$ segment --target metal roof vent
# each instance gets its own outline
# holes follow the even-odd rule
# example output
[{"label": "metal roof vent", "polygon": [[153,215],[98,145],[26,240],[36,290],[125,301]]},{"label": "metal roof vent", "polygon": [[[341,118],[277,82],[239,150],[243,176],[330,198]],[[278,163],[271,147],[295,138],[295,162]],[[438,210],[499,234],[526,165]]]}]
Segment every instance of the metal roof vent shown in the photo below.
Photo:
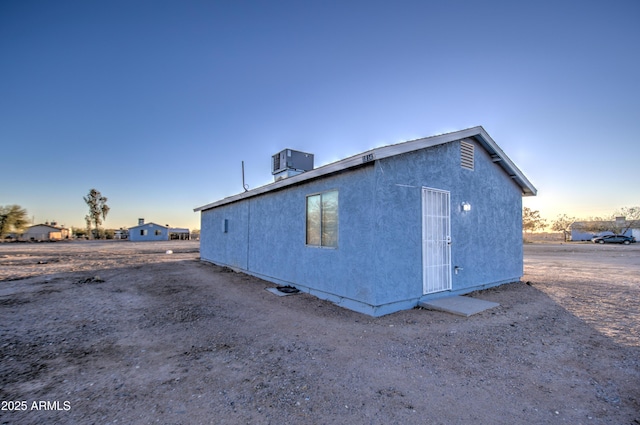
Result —
[{"label": "metal roof vent", "polygon": [[313,169],[314,154],[302,152],[290,149],[286,149],[272,156],[272,175],[274,175],[274,181],[293,176]]},{"label": "metal roof vent", "polygon": [[462,168],[468,169],[470,170],[474,170],[474,145],[467,142],[462,141],[460,146],[461,150],[461,164]]}]

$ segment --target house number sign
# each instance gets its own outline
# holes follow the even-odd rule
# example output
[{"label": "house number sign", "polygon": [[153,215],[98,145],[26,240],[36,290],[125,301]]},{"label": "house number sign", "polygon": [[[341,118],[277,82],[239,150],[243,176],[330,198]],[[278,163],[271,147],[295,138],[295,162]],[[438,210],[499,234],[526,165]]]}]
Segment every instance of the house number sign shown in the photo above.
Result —
[{"label": "house number sign", "polygon": [[365,163],[373,161],[375,158],[374,154],[372,153],[368,153],[370,154],[363,155],[362,158],[362,162]]}]

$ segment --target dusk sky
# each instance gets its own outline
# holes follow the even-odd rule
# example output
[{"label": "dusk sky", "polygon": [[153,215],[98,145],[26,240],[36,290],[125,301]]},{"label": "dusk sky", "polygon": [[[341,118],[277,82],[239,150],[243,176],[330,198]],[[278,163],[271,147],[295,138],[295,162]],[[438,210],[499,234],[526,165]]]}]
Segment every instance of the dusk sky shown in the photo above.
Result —
[{"label": "dusk sky", "polygon": [[200,216],[192,209],[242,191],[241,161],[245,163],[245,181],[251,189],[272,182],[270,156],[287,147],[315,154],[316,167],[376,147],[481,125],[538,189],[538,196],[522,201],[550,220],[563,213],[579,217],[608,216],[621,207],[640,205],[640,1],[244,1],[63,1],[4,0],[0,2],[0,205],[17,204],[27,209],[30,220],[82,227],[88,210],[82,198],[94,187],[107,197],[110,210],[104,228],[134,227],[138,218],[175,227],[200,228]]}]

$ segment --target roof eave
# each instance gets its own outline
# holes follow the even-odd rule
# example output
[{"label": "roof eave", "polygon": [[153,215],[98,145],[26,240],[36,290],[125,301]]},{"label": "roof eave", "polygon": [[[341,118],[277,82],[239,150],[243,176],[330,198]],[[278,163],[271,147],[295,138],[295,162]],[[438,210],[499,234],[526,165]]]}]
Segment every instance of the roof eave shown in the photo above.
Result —
[{"label": "roof eave", "polygon": [[478,134],[474,135],[473,138],[479,142],[491,156],[496,163],[503,168],[508,175],[521,187],[523,196],[536,196],[537,190],[527,178],[502,150],[498,145],[481,126],[474,128],[479,130]]},{"label": "roof eave", "polygon": [[480,143],[483,147],[494,159],[520,187],[524,196],[536,196],[536,189],[486,132],[481,125],[467,129],[428,137],[386,146],[375,148],[321,167],[244,192],[217,201],[194,209],[194,212],[199,212],[286,187],[358,166],[381,159],[462,139],[473,138]]},{"label": "roof eave", "polygon": [[152,222],[148,222],[146,223],[141,224],[134,226],[126,228],[129,229],[134,229],[140,227],[148,227],[152,225],[164,228],[169,228],[169,227]]}]

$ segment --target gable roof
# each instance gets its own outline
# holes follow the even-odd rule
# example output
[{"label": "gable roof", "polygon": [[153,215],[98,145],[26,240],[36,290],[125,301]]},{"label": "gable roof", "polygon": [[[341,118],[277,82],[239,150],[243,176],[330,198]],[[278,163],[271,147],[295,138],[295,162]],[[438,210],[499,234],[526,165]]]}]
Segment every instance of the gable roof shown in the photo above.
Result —
[{"label": "gable roof", "polygon": [[362,165],[366,162],[390,157],[468,138],[472,138],[486,150],[494,162],[504,169],[508,176],[521,188],[523,196],[536,196],[537,190],[525,176],[507,156],[481,125],[467,129],[414,140],[372,149],[336,162],[328,164],[306,172],[259,187],[194,209],[194,212],[202,211],[248,198],[317,178]]},{"label": "gable roof", "polygon": [[152,222],[149,222],[145,223],[134,226],[128,228],[129,230],[141,227],[152,227],[154,226],[163,228],[167,229],[168,227],[169,226],[160,225]]},{"label": "gable roof", "polygon": [[38,227],[45,227],[50,228],[56,230],[61,230],[65,229],[63,227],[59,227],[48,224],[35,224],[37,225],[33,225],[26,228],[28,229],[26,230]]}]

